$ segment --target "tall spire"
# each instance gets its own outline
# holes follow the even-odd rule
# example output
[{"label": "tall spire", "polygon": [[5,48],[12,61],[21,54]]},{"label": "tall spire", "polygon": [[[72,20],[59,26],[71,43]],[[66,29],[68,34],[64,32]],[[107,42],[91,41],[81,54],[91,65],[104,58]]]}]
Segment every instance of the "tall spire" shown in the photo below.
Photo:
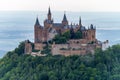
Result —
[{"label": "tall spire", "polygon": [[81,16],[79,19],[79,26],[82,26],[81,20]]},{"label": "tall spire", "polygon": [[51,20],[51,12],[50,7],[49,5],[48,13],[47,17],[48,15],[48,20]]},{"label": "tall spire", "polygon": [[51,12],[50,7],[49,5],[48,14],[49,15],[51,15]]},{"label": "tall spire", "polygon": [[67,21],[67,19],[65,11],[64,12],[63,21]]},{"label": "tall spire", "polygon": [[40,24],[39,23],[38,16],[36,19],[35,26],[39,26]]}]

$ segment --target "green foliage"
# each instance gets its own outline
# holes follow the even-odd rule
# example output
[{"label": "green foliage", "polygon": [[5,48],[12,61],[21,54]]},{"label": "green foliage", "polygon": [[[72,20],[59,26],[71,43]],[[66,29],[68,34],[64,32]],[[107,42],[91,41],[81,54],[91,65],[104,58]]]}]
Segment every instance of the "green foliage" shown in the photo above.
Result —
[{"label": "green foliage", "polygon": [[68,40],[69,40],[71,36],[70,31],[67,31],[61,35],[66,38]]},{"label": "green foliage", "polygon": [[41,52],[42,54],[46,54],[51,55],[51,46],[47,44],[45,45],[47,46],[43,47],[43,50]]},{"label": "green foliage", "polygon": [[16,52],[19,50],[23,53],[22,50],[24,49],[21,47],[23,44],[22,42],[19,46],[17,51],[14,51],[8,52],[4,58],[0,59],[0,80],[119,80],[120,78],[120,45],[115,45],[111,47],[110,46],[107,50],[103,51],[100,49],[98,49],[96,50],[94,55],[90,55],[92,54],[77,56],[77,55],[65,57],[60,55],[52,56],[51,55],[38,57],[39,56],[34,57],[30,55],[22,55]]},{"label": "green foliage", "polygon": [[62,44],[66,43],[69,39],[81,39],[82,37],[82,32],[80,31],[75,32],[73,31],[66,31],[66,32],[60,35],[56,35],[54,39],[52,40],[57,44]]},{"label": "green foliage", "polygon": [[41,50],[38,50],[32,49],[32,52],[39,52]]},{"label": "green foliage", "polygon": [[75,32],[73,28],[71,28],[70,31],[70,39],[81,39],[82,37],[82,32],[79,30]]},{"label": "green foliage", "polygon": [[74,39],[81,39],[82,37],[82,32],[81,31],[77,31],[74,36]]},{"label": "green foliage", "polygon": [[70,36],[70,31],[66,31],[66,32],[60,35],[56,35],[54,39],[52,40],[55,41],[56,44],[63,44],[67,42],[68,39],[69,41],[71,34]]},{"label": "green foliage", "polygon": [[54,39],[52,40],[57,44],[63,44],[67,42],[67,39],[64,34],[62,35],[56,35]]},{"label": "green foliage", "polygon": [[42,72],[40,75],[40,80],[49,80],[48,74],[46,72]]},{"label": "green foliage", "polygon": [[24,40],[23,42],[21,42],[19,46],[17,47],[19,48],[15,48],[14,52],[18,54],[19,55],[24,54],[25,44]]}]

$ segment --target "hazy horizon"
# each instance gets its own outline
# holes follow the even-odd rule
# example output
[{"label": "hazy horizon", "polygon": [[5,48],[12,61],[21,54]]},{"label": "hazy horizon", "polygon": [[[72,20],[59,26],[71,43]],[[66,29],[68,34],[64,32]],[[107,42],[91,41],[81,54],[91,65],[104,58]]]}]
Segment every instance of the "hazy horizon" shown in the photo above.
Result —
[{"label": "hazy horizon", "polygon": [[52,11],[65,11],[80,12],[120,12],[120,4],[119,6],[120,0],[73,0],[75,1],[66,0],[60,1],[62,0],[0,0],[0,11],[47,11],[47,10],[50,5]]}]

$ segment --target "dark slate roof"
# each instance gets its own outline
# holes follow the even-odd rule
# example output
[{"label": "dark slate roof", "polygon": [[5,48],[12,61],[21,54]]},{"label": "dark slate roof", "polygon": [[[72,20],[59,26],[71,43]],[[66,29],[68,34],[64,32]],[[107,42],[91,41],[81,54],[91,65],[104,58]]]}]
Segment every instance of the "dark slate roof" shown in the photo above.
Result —
[{"label": "dark slate roof", "polygon": [[49,29],[48,27],[48,32],[52,33],[50,32],[54,33],[58,33],[57,32],[54,28],[50,27]]},{"label": "dark slate roof", "polygon": [[82,26],[81,28],[82,32],[84,30],[86,30],[85,26]]},{"label": "dark slate roof", "polygon": [[45,19],[44,22],[51,24],[53,23],[53,20],[51,20]]},{"label": "dark slate roof", "polygon": [[62,23],[53,23],[53,27],[61,27],[62,25]]},{"label": "dark slate roof", "polygon": [[37,26],[41,25],[39,23],[38,16],[36,19],[35,25],[39,25]]},{"label": "dark slate roof", "polygon": [[93,24],[91,24],[90,27],[91,29],[95,29],[93,27]]},{"label": "dark slate roof", "polygon": [[65,13],[64,12],[63,21],[67,21],[67,18]]},{"label": "dark slate roof", "polygon": [[63,29],[68,29],[72,26],[69,25],[67,25],[63,27],[65,28]]}]

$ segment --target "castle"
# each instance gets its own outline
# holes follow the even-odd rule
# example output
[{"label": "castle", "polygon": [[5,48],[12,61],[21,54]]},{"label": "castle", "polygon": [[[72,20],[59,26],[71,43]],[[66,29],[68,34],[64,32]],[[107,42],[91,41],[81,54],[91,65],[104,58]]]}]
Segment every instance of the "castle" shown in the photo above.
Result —
[{"label": "castle", "polygon": [[[78,24],[69,24],[69,20],[68,22],[66,14],[65,12],[63,16],[63,21],[62,19],[61,23],[54,23],[53,19],[52,18],[52,14],[49,6],[47,17],[48,18],[44,20],[44,26],[40,25],[38,17],[37,16],[36,21],[34,27],[34,48],[32,46],[30,41],[28,39],[25,43],[25,53],[29,54],[38,55],[37,52],[33,52],[33,48],[34,50],[42,51],[44,46],[45,48],[46,44],[49,44],[51,47],[51,51],[52,55],[66,55],[64,56],[73,55],[79,55],[89,53],[94,53],[94,50],[97,48],[102,48],[102,44],[103,44],[102,42],[97,40],[96,37],[96,29],[93,25],[92,23],[88,29],[84,26],[83,26],[81,22],[81,18],[79,18],[79,20]],[[57,44],[54,42],[51,44],[48,43],[53,40],[53,38],[57,35],[63,34],[64,33],[68,31],[72,31],[75,32],[80,31],[82,34],[82,38],[78,39],[72,39],[74,38],[69,39],[66,43],[62,44]],[[104,43],[108,44],[108,41],[104,42]]]}]

